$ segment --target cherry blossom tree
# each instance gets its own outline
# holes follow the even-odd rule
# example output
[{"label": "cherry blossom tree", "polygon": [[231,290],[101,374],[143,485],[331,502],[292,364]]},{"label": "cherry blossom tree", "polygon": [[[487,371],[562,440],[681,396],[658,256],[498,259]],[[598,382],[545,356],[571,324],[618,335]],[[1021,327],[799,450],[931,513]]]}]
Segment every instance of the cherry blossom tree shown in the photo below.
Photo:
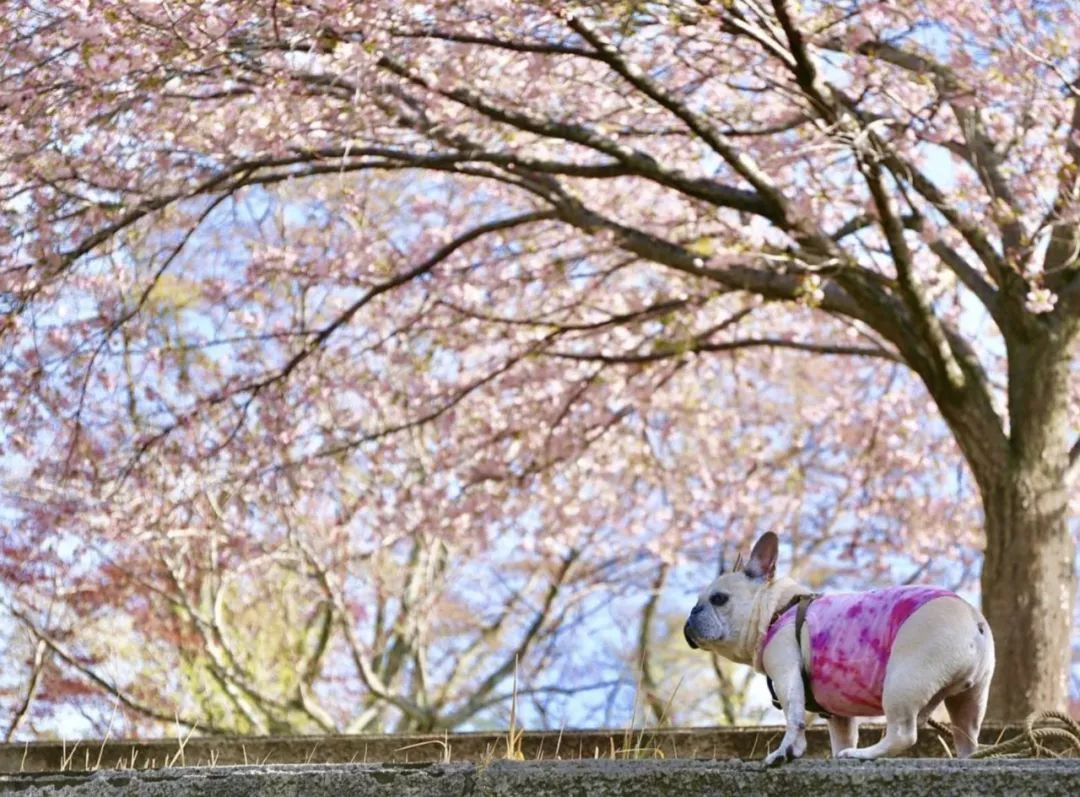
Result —
[{"label": "cherry blossom tree", "polygon": [[[890,3],[684,2],[579,3],[111,2],[24,0],[0,25],[3,153],[0,157],[3,448],[10,467],[3,553],[5,605],[85,685],[120,692],[97,668],[109,655],[92,644],[119,613],[180,649],[196,644],[188,678],[216,678],[233,714],[256,692],[325,728],[309,691],[313,652],[339,650],[366,708],[436,727],[461,706],[432,707],[408,621],[390,618],[409,676],[393,685],[373,675],[377,624],[358,572],[405,618],[409,576],[381,574],[418,555],[429,570],[490,560],[553,584],[569,574],[645,594],[664,590],[663,567],[770,527],[788,530],[799,566],[841,557],[867,581],[887,573],[892,553],[941,569],[971,567],[981,547],[982,601],[1000,653],[991,713],[1008,718],[1065,703],[1076,574],[1069,487],[1079,467],[1076,335],[1080,320],[1080,68],[1074,50],[1080,15],[1071,2]],[[271,607],[304,627],[260,644],[308,651],[275,688],[251,679],[254,630],[242,655],[224,636],[260,616],[238,585],[243,572],[297,594]],[[651,567],[613,576],[609,563],[641,558]],[[461,639],[476,608],[458,607]],[[429,627],[454,640],[448,615]],[[499,599],[527,601],[519,583]]]},{"label": "cherry blossom tree", "polygon": [[[918,491],[904,446],[888,448],[884,431],[895,422],[880,416],[881,444],[866,441],[855,471],[846,475],[836,461],[844,449],[788,441],[820,438],[852,419],[845,436],[861,437],[855,406],[879,387],[873,379],[852,394],[852,405],[821,409],[832,396],[812,384],[799,359],[766,372],[742,364],[737,372],[752,385],[799,377],[782,392],[801,399],[763,403],[756,388],[738,388],[729,411],[691,414],[713,446],[679,451],[681,462],[656,457],[636,424],[608,449],[597,443],[569,469],[523,486],[486,478],[475,489],[495,489],[498,506],[521,506],[520,517],[489,512],[466,522],[457,489],[444,495],[400,441],[387,445],[388,471],[373,468],[374,483],[353,463],[315,455],[262,488],[208,479],[186,462],[132,498],[112,497],[98,518],[71,509],[72,492],[54,505],[18,483],[6,486],[25,513],[5,530],[5,582],[18,601],[5,607],[25,632],[6,642],[3,705],[11,707],[8,734],[56,734],[60,716],[76,707],[96,735],[175,733],[175,721],[200,733],[318,733],[330,731],[421,731],[505,724],[516,679],[519,711],[531,727],[600,724],[622,727],[633,717],[655,724],[754,718],[745,676],[691,661],[679,630],[689,584],[699,584],[715,566],[716,528],[742,540],[763,526],[789,528],[799,560],[807,564],[853,512],[879,527],[858,529],[885,550],[901,550],[913,542],[901,529],[945,524],[920,544],[930,551],[949,523],[930,489],[917,507],[895,507],[866,489],[870,478]],[[625,497],[604,490],[618,473],[587,474],[600,465],[592,458],[633,457],[637,463]],[[689,511],[699,490],[679,483],[693,465],[708,480],[709,523],[696,534]],[[260,461],[282,462],[289,453],[273,450],[283,431],[251,427],[264,441],[242,434],[235,447],[259,450]],[[747,419],[774,405],[777,417],[766,420],[778,443],[772,447]],[[669,584],[677,552],[699,567],[679,586]],[[578,532],[550,533],[586,510],[593,518]],[[668,505],[643,500],[631,491],[673,493]],[[778,479],[789,486],[782,498],[761,500]],[[446,469],[461,475],[473,467],[468,456]],[[735,473],[717,472],[711,461],[735,463]],[[898,402],[896,424],[913,409]],[[587,509],[574,503],[592,491]],[[849,565],[864,576],[866,560]],[[761,469],[743,472],[747,460]]]}]

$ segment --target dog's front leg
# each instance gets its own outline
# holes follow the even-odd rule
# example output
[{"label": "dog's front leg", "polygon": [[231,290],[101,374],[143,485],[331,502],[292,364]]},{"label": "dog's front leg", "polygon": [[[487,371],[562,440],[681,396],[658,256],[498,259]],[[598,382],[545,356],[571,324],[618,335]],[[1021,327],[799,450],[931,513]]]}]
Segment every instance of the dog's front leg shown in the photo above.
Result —
[{"label": "dog's front leg", "polygon": [[774,685],[785,715],[786,725],[785,733],[778,748],[764,759],[765,766],[802,757],[806,749],[806,739],[805,734],[806,724],[805,695],[800,670],[796,667],[784,671],[782,675],[774,679]]}]

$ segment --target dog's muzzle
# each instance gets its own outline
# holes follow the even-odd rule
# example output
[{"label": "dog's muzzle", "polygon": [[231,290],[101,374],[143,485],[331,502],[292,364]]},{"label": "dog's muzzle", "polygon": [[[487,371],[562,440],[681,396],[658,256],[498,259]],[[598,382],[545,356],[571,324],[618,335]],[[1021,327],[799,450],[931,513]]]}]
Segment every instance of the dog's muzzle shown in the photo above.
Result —
[{"label": "dog's muzzle", "polygon": [[686,640],[688,644],[691,649],[698,649],[699,645],[695,641],[692,636],[690,630],[690,625],[688,621],[684,626],[684,635]]},{"label": "dog's muzzle", "polygon": [[684,626],[684,636],[688,644],[691,649],[698,649],[699,647],[694,638],[691,632],[691,623],[694,619],[695,615],[698,615],[705,607],[699,603],[691,609],[690,617]]}]

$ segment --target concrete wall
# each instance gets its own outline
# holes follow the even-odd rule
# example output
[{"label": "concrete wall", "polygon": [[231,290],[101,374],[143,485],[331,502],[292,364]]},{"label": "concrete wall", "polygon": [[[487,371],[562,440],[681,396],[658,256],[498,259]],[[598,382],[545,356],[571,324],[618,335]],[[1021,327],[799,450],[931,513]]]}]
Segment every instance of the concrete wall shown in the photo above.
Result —
[{"label": "concrete wall", "polygon": [[913,759],[896,759],[872,762],[804,760],[768,770],[752,763],[660,760],[640,761],[585,760],[573,761],[494,762],[490,764],[346,765],[302,765],[166,769],[131,771],[102,770],[89,773],[31,773],[0,775],[0,794],[92,796],[122,794],[170,797],[213,795],[232,797],[247,795],[326,797],[346,794],[370,797],[642,797],[646,795],[688,797],[722,794],[761,797],[824,797],[828,795],[857,795],[861,797],[980,797],[987,795],[1074,797],[1080,794],[1080,759],[962,761]]},{"label": "concrete wall", "polygon": [[[477,763],[506,757],[506,735],[494,733],[459,733],[447,735],[384,735],[301,737],[193,737],[180,744],[176,739],[46,742],[0,745],[0,773],[77,770],[101,768],[158,768],[170,765],[222,765],[312,763],[408,763],[449,761]],[[777,745],[784,732],[782,726],[761,727],[712,728],[645,731],[608,730],[553,732],[526,732],[521,739],[521,753],[526,761],[560,758],[638,758],[727,759],[758,760]],[[922,730],[911,757],[945,757],[945,748],[935,733]],[[827,731],[822,723],[808,729],[808,757],[825,757],[829,751]],[[981,742],[987,744],[1016,735],[1020,729],[989,725],[982,729]],[[881,725],[861,729],[861,745],[874,743],[883,733]]]}]

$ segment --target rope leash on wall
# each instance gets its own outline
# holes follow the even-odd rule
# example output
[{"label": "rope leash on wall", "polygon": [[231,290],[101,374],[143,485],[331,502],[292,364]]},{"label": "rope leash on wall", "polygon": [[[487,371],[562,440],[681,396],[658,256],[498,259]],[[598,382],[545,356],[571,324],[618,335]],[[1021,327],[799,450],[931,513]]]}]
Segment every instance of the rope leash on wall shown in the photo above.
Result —
[{"label": "rope leash on wall", "polygon": [[[998,758],[1031,758],[1080,756],[1080,724],[1062,712],[1048,711],[1030,715],[1025,721],[1022,732],[1010,739],[993,745],[981,746],[972,754],[971,759]],[[937,732],[943,743],[949,749],[947,740],[951,738],[952,728],[947,725],[931,719],[927,724]],[[1051,747],[1047,744],[1056,740],[1062,744]]]}]

